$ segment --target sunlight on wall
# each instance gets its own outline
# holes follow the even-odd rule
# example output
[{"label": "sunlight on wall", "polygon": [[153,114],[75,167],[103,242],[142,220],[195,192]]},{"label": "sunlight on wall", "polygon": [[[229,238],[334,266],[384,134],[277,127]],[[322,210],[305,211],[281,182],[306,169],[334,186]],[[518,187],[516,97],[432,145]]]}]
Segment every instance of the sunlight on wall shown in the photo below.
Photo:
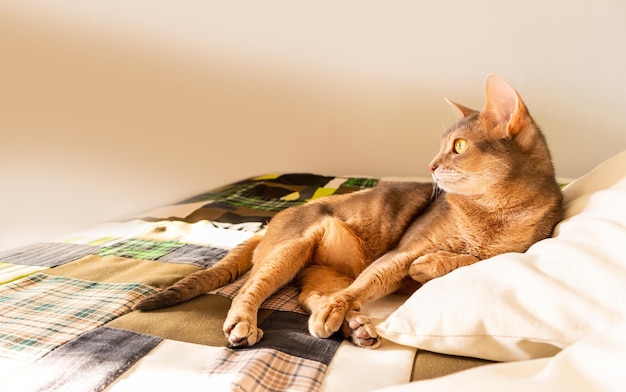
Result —
[{"label": "sunlight on wall", "polygon": [[366,1],[296,3],[288,1],[252,2],[160,2],[111,0],[107,2],[8,0],[0,4],[0,46],[3,55],[0,76],[0,176],[2,183],[0,249],[53,236],[87,225],[169,203],[222,184],[265,172],[304,171],[326,174],[364,174],[378,176],[428,175],[427,165],[438,146],[439,134],[456,119],[443,100],[445,96],[476,109],[482,108],[485,75],[495,71],[514,85],[547,135],[559,174],[575,178],[626,146],[622,103],[626,101],[626,24],[626,4],[619,0],[594,2],[528,1],[523,4],[486,0],[470,3],[454,0],[431,3],[396,1],[382,3]]}]

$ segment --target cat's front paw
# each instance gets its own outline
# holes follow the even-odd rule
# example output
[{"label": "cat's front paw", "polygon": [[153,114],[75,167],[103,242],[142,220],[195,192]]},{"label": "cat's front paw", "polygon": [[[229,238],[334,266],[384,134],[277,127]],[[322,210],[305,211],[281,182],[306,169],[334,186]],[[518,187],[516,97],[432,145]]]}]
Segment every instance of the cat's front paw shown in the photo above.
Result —
[{"label": "cat's front paw", "polygon": [[260,341],[263,336],[263,332],[256,324],[256,320],[245,320],[238,317],[232,318],[228,317],[224,325],[224,332],[228,340],[230,347],[236,348],[241,347],[250,347]]},{"label": "cat's front paw", "polygon": [[322,338],[328,338],[334,333],[341,329],[346,315],[349,309],[349,305],[347,301],[339,298],[329,298],[327,303],[314,311],[309,318],[309,331],[311,335]]},{"label": "cat's front paw", "polygon": [[347,312],[342,328],[342,332],[345,338],[349,339],[357,346],[372,349],[379,347],[382,341],[381,337],[377,334],[376,329],[369,318],[355,311],[351,310]]},{"label": "cat's front paw", "polygon": [[431,280],[444,274],[445,272],[442,273],[442,263],[441,256],[436,253],[430,253],[422,256],[416,259],[409,268],[409,274],[413,280],[423,284],[430,280]]},{"label": "cat's front paw", "polygon": [[409,268],[409,275],[416,281],[423,284],[430,280],[440,277],[460,267],[468,266],[481,260],[475,256],[467,254],[460,254],[444,251],[440,251],[421,256],[415,260]]}]

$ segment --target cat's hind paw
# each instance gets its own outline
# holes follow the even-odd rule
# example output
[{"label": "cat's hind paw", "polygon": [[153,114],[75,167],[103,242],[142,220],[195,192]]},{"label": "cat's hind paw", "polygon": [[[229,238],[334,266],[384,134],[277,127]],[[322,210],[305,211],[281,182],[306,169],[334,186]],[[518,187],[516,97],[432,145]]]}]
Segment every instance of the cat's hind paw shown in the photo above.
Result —
[{"label": "cat's hind paw", "polygon": [[357,346],[372,349],[378,348],[382,342],[382,338],[377,334],[375,326],[372,324],[371,320],[355,311],[350,310],[346,315],[342,329],[342,333],[345,338],[349,339]]}]

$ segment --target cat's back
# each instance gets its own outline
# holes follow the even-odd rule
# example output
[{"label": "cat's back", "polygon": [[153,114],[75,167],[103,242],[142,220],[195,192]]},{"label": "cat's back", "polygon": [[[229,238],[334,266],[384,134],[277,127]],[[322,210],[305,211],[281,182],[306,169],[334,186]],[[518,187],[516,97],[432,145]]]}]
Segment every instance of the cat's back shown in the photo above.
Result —
[{"label": "cat's back", "polygon": [[372,188],[356,192],[319,199],[302,207],[315,215],[315,221],[340,222],[365,245],[369,258],[374,259],[395,245],[404,234],[409,225],[431,204],[433,192],[433,184],[426,182],[403,182],[382,182]]},{"label": "cat's back", "polygon": [[430,182],[398,181],[382,181],[375,187],[350,195],[341,203],[336,203],[334,210],[336,215],[347,221],[369,219],[379,221],[393,220],[402,226],[402,222],[413,219],[417,214],[431,203],[434,192],[434,184]]}]

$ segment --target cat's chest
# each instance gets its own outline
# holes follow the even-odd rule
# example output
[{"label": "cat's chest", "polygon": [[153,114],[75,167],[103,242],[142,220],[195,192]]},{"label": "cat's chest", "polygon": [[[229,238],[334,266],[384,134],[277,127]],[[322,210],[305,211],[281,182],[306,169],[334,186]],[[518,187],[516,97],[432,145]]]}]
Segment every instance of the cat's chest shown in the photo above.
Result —
[{"label": "cat's chest", "polygon": [[454,228],[447,233],[456,237],[455,245],[459,249],[455,249],[455,252],[471,254],[481,258],[488,257],[502,252],[502,249],[510,248],[512,239],[509,231],[510,223],[507,217],[496,215],[487,216],[457,217]]},{"label": "cat's chest", "polygon": [[515,223],[516,218],[514,213],[509,211],[494,212],[482,211],[475,208],[470,208],[466,205],[462,206],[442,202],[429,211],[416,222],[408,233],[408,237],[416,246],[419,253],[427,253],[439,250],[472,255],[482,259],[511,250],[522,235],[517,232],[519,225]]}]

